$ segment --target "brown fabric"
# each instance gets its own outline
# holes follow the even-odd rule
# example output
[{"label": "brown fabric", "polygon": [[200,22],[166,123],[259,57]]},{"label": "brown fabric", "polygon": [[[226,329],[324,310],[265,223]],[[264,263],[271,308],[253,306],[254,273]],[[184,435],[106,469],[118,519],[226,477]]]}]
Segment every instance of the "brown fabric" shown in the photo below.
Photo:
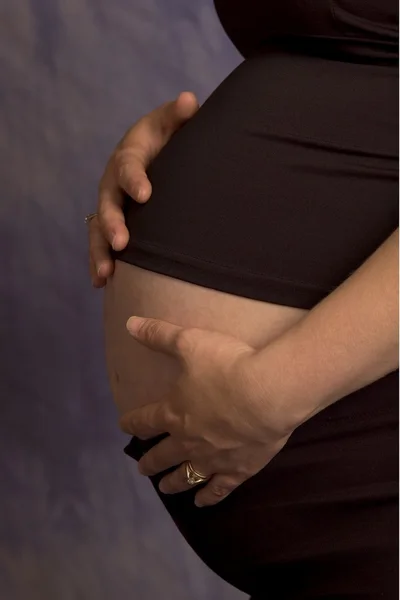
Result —
[{"label": "brown fabric", "polygon": [[[115,257],[149,270],[222,291],[274,303],[310,309],[344,281],[398,226],[398,128],[397,1],[391,0],[283,0],[279,2],[218,0],[217,8],[227,32],[245,56],[250,56],[219,86],[194,117],[171,140],[148,170],[154,193],[146,206],[127,200],[125,212],[131,238],[127,248]],[[397,599],[398,371],[344,399],[302,426],[272,463],[215,508],[196,509],[192,492],[161,498],[183,535],[204,561],[222,577],[259,600],[358,599]],[[133,440],[126,451],[136,459],[153,444]]]},{"label": "brown fabric", "polygon": [[308,40],[316,47],[322,42],[326,49],[330,48],[332,56],[344,56],[349,60],[362,58],[367,61],[395,61],[398,51],[398,0],[215,0],[214,3],[221,22],[226,32],[243,56],[250,56],[261,49],[272,38],[279,38]]},{"label": "brown fabric", "polygon": [[191,121],[178,131],[148,169],[153,191],[150,201],[143,206],[128,200],[125,209],[130,238],[127,248],[115,256],[126,262],[196,284],[255,299],[302,308],[312,308],[357,269],[398,226],[398,72],[395,66],[346,62],[300,52],[296,54],[282,46],[273,45],[269,50],[243,62],[214,92]]},{"label": "brown fabric", "polygon": [[[189,544],[216,573],[258,600],[302,600],[315,599],[346,600],[354,598],[362,600],[396,600],[398,595],[398,371],[343,399],[315,417],[296,431],[287,445],[264,470],[244,484],[216,507],[198,509],[193,505],[194,490],[171,496],[159,494],[165,506]],[[160,439],[143,442],[134,438],[125,451],[137,460]],[[160,475],[151,479],[156,489]]]}]

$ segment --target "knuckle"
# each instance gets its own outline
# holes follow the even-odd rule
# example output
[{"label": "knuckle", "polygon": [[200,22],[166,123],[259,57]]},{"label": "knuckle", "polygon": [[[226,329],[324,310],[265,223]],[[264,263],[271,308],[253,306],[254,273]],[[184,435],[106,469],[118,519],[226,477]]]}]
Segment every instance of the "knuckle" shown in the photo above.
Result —
[{"label": "knuckle", "polygon": [[149,342],[151,342],[159,337],[160,333],[162,333],[162,323],[156,321],[150,321],[144,322],[140,325],[139,330],[141,334],[142,332]]},{"label": "knuckle", "polygon": [[114,151],[113,158],[113,163],[114,167],[119,167],[127,162],[127,157],[128,157],[130,153],[128,149],[124,147],[119,147]]},{"label": "knuckle", "polygon": [[153,472],[153,468],[152,461],[148,459],[147,460],[141,459],[143,460],[139,461],[138,466],[139,472],[143,475],[151,475]]},{"label": "knuckle", "polygon": [[109,226],[115,219],[119,209],[118,206],[118,201],[114,197],[110,197],[108,201],[112,201],[105,204],[101,204],[99,207],[98,213],[99,229],[106,232]]},{"label": "knuckle", "polygon": [[114,215],[111,209],[110,209],[103,213],[100,220],[97,241],[97,245],[109,255],[111,245],[113,241],[114,236],[116,227],[119,223],[124,222],[123,219],[119,218],[118,208],[116,206]]},{"label": "knuckle", "polygon": [[167,408],[164,413],[163,416],[165,424],[167,431],[171,431],[178,425],[180,421],[178,416],[171,410]]},{"label": "knuckle", "polygon": [[126,170],[126,166],[129,164],[129,160],[126,151],[122,149],[120,149],[115,152],[114,157],[113,164],[115,177],[119,180],[123,177]]},{"label": "knuckle", "polygon": [[123,177],[129,169],[135,167],[138,161],[137,153],[134,148],[131,147],[127,148],[122,148],[115,151],[114,156],[114,170],[118,177]]},{"label": "knuckle", "polygon": [[254,475],[254,470],[251,469],[250,465],[243,463],[244,464],[239,464],[235,465],[235,472],[238,482],[242,483],[243,482]]},{"label": "knuckle", "polygon": [[211,482],[211,490],[215,496],[220,497],[224,497],[231,493],[231,492],[237,488],[240,483],[241,482],[234,478],[226,478],[221,481]]},{"label": "knuckle", "polygon": [[184,329],[178,332],[176,339],[176,347],[179,352],[184,354],[191,351],[193,347],[194,339],[194,334],[196,330],[192,328]]},{"label": "knuckle", "polygon": [[214,496],[218,498],[221,498],[229,494],[231,490],[226,487],[227,486],[221,485],[217,485],[213,484],[215,485],[211,485],[210,493]]}]

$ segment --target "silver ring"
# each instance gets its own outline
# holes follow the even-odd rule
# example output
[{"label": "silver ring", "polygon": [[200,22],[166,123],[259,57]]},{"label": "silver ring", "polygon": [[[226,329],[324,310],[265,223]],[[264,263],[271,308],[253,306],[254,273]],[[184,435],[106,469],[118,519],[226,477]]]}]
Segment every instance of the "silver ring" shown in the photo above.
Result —
[{"label": "silver ring", "polygon": [[98,213],[91,213],[87,215],[86,215],[84,220],[85,224],[91,223],[90,222],[91,220],[98,216]]}]

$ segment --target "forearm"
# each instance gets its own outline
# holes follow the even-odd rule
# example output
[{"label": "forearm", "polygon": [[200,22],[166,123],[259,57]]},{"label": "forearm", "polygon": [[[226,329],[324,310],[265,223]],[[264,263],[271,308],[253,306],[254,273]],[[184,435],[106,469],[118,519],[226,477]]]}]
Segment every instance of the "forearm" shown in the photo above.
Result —
[{"label": "forearm", "polygon": [[373,382],[398,368],[399,309],[398,298],[399,291],[398,228],[351,276],[315,307],[296,325],[260,352],[257,359],[261,369],[269,363],[274,366],[272,390],[276,381],[278,395],[284,406],[289,407],[300,423],[343,397]]}]

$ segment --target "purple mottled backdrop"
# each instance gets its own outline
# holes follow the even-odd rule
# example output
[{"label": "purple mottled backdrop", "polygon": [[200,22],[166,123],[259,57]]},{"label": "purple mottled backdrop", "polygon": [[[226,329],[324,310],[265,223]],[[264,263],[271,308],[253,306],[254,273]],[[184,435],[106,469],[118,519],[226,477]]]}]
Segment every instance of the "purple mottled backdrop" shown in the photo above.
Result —
[{"label": "purple mottled backdrop", "polygon": [[137,117],[186,88],[195,91],[202,101],[241,59],[221,30],[211,0],[0,0],[0,243],[1,247],[0,362],[0,600],[221,600],[243,598],[204,567],[176,531],[147,480],[138,476],[134,464],[121,453],[125,439],[118,431],[105,373],[101,311],[102,293],[93,291],[88,278],[86,236],[83,216],[95,207],[97,182],[107,157],[121,134]]}]

